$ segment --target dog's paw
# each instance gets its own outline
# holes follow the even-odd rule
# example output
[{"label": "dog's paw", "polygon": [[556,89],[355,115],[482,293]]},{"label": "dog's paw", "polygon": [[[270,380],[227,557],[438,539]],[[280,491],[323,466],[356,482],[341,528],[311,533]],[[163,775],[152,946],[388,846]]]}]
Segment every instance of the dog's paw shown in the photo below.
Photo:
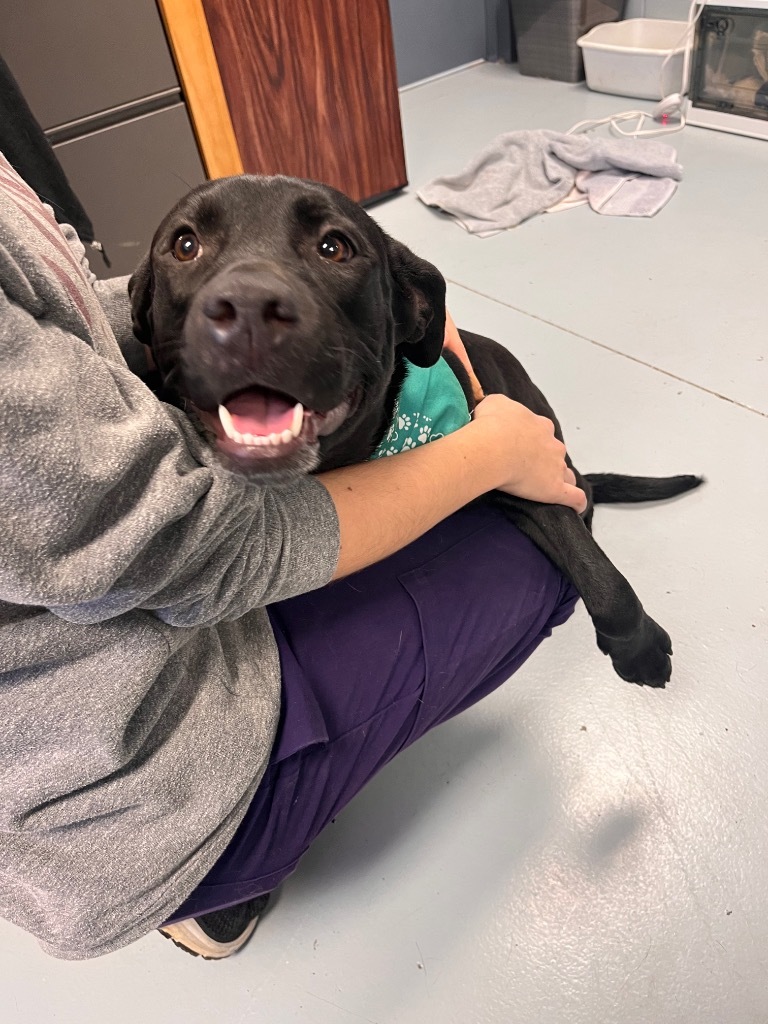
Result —
[{"label": "dog's paw", "polygon": [[638,629],[628,637],[618,638],[597,634],[597,642],[600,649],[611,658],[615,670],[622,679],[634,683],[663,688],[671,676],[671,663],[672,647],[670,638],[664,629],[645,614]]}]

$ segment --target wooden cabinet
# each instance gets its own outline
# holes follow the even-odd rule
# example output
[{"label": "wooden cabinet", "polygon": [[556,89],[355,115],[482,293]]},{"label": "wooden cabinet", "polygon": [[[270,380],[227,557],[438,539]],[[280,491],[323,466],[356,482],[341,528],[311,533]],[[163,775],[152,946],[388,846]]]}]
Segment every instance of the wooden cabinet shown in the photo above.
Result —
[{"label": "wooden cabinet", "polygon": [[392,35],[387,0],[158,0],[204,163],[211,177],[232,173],[281,173],[315,179],[335,186],[360,201],[375,199],[407,184],[401,130]]}]

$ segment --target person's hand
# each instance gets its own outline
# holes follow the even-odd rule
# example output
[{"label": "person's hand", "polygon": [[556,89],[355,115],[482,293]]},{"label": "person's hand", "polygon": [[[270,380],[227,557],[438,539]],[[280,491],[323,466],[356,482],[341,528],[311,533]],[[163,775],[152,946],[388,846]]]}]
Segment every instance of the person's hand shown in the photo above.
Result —
[{"label": "person's hand", "polygon": [[576,486],[574,472],[565,464],[566,448],[554,435],[554,425],[550,419],[535,414],[526,407],[500,394],[494,394],[486,397],[475,409],[474,421],[489,430],[489,443],[495,447],[496,453],[501,460],[500,473],[503,479],[497,488],[515,496],[543,503],[558,503],[571,507],[580,514],[586,509],[587,499],[583,490]]}]

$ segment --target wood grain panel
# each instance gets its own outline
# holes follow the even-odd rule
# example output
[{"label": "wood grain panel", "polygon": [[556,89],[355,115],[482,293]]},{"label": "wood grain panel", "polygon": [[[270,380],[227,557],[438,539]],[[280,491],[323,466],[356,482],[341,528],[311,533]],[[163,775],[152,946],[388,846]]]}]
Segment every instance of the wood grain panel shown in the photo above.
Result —
[{"label": "wood grain panel", "polygon": [[243,173],[243,166],[204,12],[201,0],[158,0],[158,4],[172,52],[204,166],[209,179]]},{"label": "wood grain panel", "polygon": [[388,0],[202,0],[245,171],[256,173],[282,173],[319,180],[343,190],[359,201],[375,197],[407,184]]}]

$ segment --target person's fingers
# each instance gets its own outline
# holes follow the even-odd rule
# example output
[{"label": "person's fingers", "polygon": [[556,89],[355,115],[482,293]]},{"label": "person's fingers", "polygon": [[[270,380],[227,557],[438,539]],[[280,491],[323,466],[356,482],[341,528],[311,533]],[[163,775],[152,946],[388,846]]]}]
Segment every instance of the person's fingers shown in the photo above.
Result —
[{"label": "person's fingers", "polygon": [[571,507],[581,515],[587,509],[587,498],[585,492],[579,488],[567,483],[564,486],[564,491],[561,503]]},{"label": "person's fingers", "polygon": [[566,467],[564,476],[565,482],[574,485],[576,484],[576,479],[575,474],[571,468],[567,466]]}]

